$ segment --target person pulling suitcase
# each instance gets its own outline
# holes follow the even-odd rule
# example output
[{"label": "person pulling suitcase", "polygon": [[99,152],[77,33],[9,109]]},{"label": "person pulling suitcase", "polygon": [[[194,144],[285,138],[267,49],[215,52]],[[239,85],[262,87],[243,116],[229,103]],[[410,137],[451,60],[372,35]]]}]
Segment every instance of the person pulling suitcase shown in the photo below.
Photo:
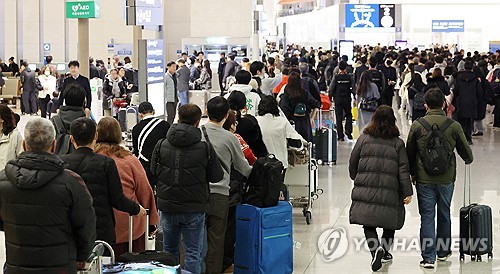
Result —
[{"label": "person pulling suitcase", "polygon": [[[455,149],[466,164],[471,164],[473,160],[473,154],[462,129],[459,123],[448,118],[443,110],[445,106],[445,99],[443,93],[438,89],[430,89],[424,96],[426,115],[412,123],[407,143],[407,149],[410,166],[410,174],[414,183],[416,183],[419,211],[421,218],[420,236],[422,261],[420,263],[421,267],[431,269],[435,268],[436,256],[438,261],[446,261],[451,255],[451,226],[450,209],[456,175]],[[436,209],[437,211],[437,236],[436,233]]]}]

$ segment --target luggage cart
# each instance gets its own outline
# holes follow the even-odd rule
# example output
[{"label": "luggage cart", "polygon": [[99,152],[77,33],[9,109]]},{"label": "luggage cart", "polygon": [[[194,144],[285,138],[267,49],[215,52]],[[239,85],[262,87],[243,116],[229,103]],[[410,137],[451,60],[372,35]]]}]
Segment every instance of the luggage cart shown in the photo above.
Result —
[{"label": "luggage cart", "polygon": [[288,186],[290,201],[293,206],[302,207],[302,211],[303,215],[306,219],[306,223],[309,225],[312,219],[312,210],[314,201],[319,198],[319,195],[323,194],[323,190],[318,187],[318,164],[316,160],[312,158],[313,144],[308,142],[307,148],[301,150],[289,149],[289,155],[291,154],[296,156],[300,159],[292,165],[289,160],[289,166],[285,176],[285,184]]}]

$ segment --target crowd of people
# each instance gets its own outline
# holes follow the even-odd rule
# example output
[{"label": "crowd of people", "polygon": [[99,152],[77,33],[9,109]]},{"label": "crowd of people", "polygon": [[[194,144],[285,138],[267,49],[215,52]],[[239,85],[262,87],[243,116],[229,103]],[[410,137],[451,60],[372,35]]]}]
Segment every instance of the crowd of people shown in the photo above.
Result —
[{"label": "crowd of people", "polygon": [[[236,53],[221,54],[218,69],[220,95],[210,99],[206,105],[207,113],[188,99],[191,90],[212,88],[212,70],[202,51],[191,56],[184,52],[178,60],[167,62],[165,77],[166,118],[157,118],[150,102],[139,103],[138,110],[141,120],[132,131],[132,152],[122,146],[122,131],[116,117],[117,106],[137,90],[136,71],[127,57],[123,63],[116,57],[109,72],[101,60],[90,59],[90,78],[103,79],[104,117],[96,123],[93,119],[89,79],[80,74],[78,61],[69,62],[69,74],[61,77],[48,59],[37,78],[24,61],[19,68],[25,114],[38,114],[38,104],[42,110],[41,118],[31,118],[24,130],[24,141],[16,127],[18,120],[10,108],[0,104],[0,165],[0,226],[5,232],[7,252],[6,271],[47,269],[72,273],[87,266],[86,261],[96,239],[109,242],[119,256],[128,250],[128,215],[136,215],[132,232],[134,251],[145,250],[145,217],[149,209],[150,225],[158,225],[163,234],[163,251],[179,256],[181,238],[184,244],[184,268],[193,273],[221,273],[234,263],[235,206],[242,202],[241,191],[256,159],[273,153],[288,168],[288,144],[314,142],[314,129],[322,125],[315,121],[321,109],[333,102],[339,141],[354,140],[354,119],[361,135],[354,146],[349,163],[349,172],[354,185],[350,215],[350,223],[363,225],[373,259],[372,270],[378,271],[384,262],[393,260],[389,251],[396,231],[404,225],[404,205],[411,203],[415,183],[422,223],[420,233],[422,240],[422,267],[433,268],[436,260],[445,260],[451,255],[450,246],[436,247],[436,240],[451,238],[450,208],[456,172],[455,148],[467,165],[472,162],[472,137],[484,134],[487,105],[499,104],[500,72],[500,53],[466,53],[442,46],[426,50],[398,50],[393,47],[356,47],[353,61],[334,50],[309,49],[294,44],[280,50],[269,45],[260,60],[236,62]],[[441,129],[446,142],[446,167],[439,174],[431,172],[423,152],[434,124]],[[406,145],[399,137],[393,105],[413,122]],[[493,127],[500,127],[499,109],[495,107]],[[436,204],[439,213],[437,218],[438,236],[434,228]],[[382,240],[378,239],[376,227],[384,228]],[[208,115],[208,122],[201,126],[202,114]],[[42,118],[56,109],[50,121]],[[39,254],[51,254],[50,258]]]}]

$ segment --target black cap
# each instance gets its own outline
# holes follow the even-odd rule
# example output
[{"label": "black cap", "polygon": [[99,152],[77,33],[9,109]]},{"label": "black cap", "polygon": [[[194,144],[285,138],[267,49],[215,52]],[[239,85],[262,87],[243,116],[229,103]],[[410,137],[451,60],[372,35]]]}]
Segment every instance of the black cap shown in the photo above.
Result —
[{"label": "black cap", "polygon": [[151,103],[147,102],[144,102],[140,103],[138,108],[138,112],[142,114],[149,113],[154,111],[154,109]]}]

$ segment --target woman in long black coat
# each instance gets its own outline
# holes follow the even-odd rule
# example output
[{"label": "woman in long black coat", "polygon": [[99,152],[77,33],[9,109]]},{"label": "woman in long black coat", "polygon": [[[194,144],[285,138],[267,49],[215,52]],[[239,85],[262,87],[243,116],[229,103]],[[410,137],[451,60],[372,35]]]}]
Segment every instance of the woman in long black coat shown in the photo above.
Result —
[{"label": "woman in long black coat", "polygon": [[482,90],[478,96],[477,115],[476,119],[474,119],[474,127],[473,136],[483,136],[484,132],[484,125],[483,121],[486,116],[486,112],[487,102],[485,94],[488,93],[492,93],[493,91],[490,85],[480,67],[476,66],[473,69],[473,71],[479,79],[481,84]]},{"label": "woman in long black coat", "polygon": [[[400,133],[396,125],[396,119],[392,108],[388,106],[381,106],[376,111],[369,125],[365,128],[363,133],[358,140],[351,154],[349,165],[350,178],[355,181],[351,196],[352,202],[350,210],[350,223],[363,225],[364,231],[368,246],[372,254],[372,271],[380,270],[383,262],[388,262],[392,260],[392,255],[388,252],[393,242],[395,231],[401,229],[405,220],[405,210],[404,205],[411,202],[413,191],[410,179],[408,159],[404,141],[399,138]],[[385,229],[380,243],[376,228]]]}]

